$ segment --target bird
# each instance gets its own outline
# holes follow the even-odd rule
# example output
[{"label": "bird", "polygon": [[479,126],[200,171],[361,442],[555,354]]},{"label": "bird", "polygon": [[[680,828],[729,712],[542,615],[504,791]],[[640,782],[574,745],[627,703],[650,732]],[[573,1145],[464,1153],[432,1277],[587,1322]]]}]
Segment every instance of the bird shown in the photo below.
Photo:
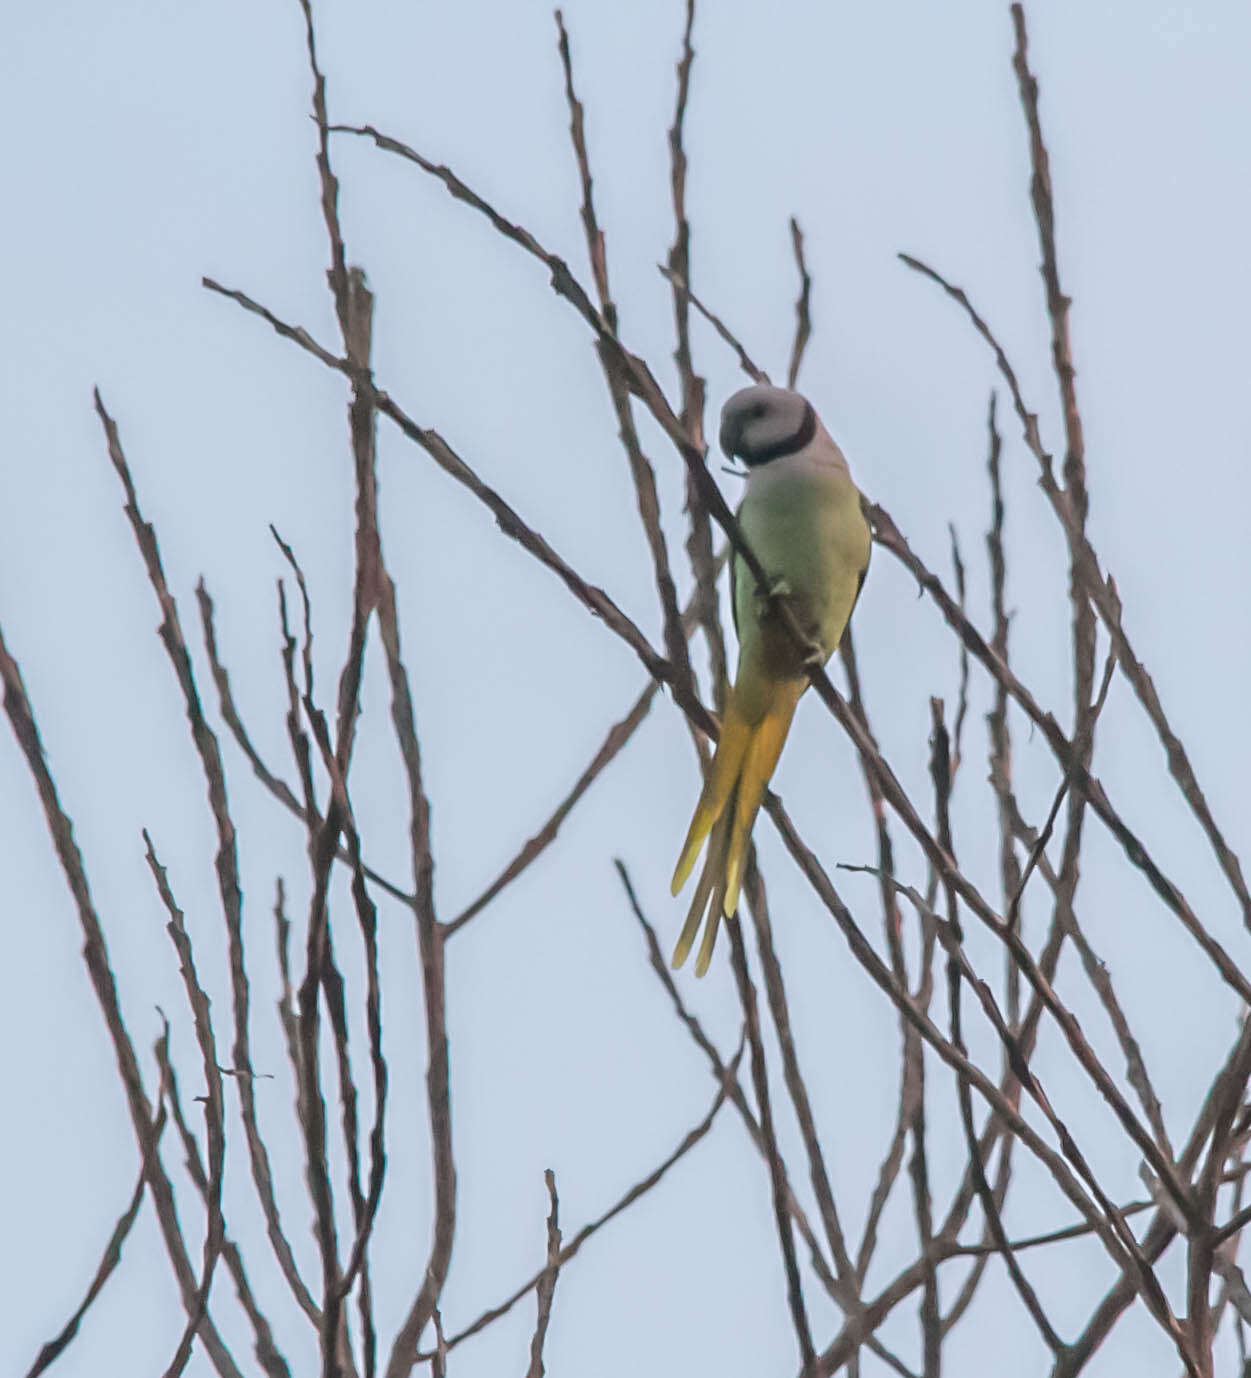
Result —
[{"label": "bird", "polygon": [[[845,458],[806,398],[792,390],[758,383],[734,393],[722,408],[719,441],[728,460],[740,459],[747,469],[745,493],[736,514],[740,533],[770,580],[769,595],[762,595],[751,569],[736,552],[730,563],[731,605],[740,648],[734,681],[726,695],[717,747],[673,874],[671,890],[676,897],[689,878],[706,841],[707,855],[671,962],[675,970],[685,963],[706,913],[707,918],[694,972],[702,977],[708,969],[722,915],[732,916],[737,908],[752,828],[815,661],[824,664],[838,646],[860,593],[869,563],[872,536]],[[806,654],[773,606],[774,598],[785,599],[811,646]]]}]

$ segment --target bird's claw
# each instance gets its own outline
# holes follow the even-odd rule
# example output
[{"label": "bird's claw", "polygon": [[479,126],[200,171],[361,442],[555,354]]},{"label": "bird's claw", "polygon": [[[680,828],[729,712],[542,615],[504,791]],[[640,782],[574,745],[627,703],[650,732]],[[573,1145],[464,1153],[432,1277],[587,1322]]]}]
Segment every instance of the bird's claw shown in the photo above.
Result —
[{"label": "bird's claw", "polygon": [[773,610],[774,600],[791,595],[792,591],[791,587],[785,578],[778,578],[770,581],[767,592],[757,594],[757,614],[762,618],[767,615]]}]

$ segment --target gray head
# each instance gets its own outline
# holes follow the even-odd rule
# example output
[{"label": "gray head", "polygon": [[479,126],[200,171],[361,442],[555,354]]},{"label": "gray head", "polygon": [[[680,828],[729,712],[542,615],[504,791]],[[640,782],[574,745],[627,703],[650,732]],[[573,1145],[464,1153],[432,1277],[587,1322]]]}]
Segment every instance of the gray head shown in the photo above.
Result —
[{"label": "gray head", "polygon": [[799,394],[783,388],[760,384],[740,390],[728,399],[722,410],[720,437],[721,448],[728,458],[737,457],[751,468],[799,451],[814,439],[819,424],[812,405]]}]

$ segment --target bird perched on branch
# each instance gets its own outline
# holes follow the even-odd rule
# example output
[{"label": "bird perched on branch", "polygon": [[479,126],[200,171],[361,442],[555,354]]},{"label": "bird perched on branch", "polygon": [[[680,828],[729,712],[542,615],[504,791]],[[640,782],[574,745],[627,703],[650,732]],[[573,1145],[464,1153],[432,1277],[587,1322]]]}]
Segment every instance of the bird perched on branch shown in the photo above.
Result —
[{"label": "bird perched on branch", "polygon": [[[758,384],[735,393],[721,411],[720,445],[727,457],[741,459],[748,469],[745,495],[736,513],[740,531],[771,582],[767,595],[744,560],[736,554],[731,561],[732,610],[740,646],[735,682],[727,694],[717,748],[672,878],[675,896],[688,879],[706,839],[709,849],[672,962],[676,969],[687,959],[705,912],[708,916],[695,969],[699,977],[707,971],[722,914],[732,915],[737,907],[751,830],[814,663],[824,664],[838,645],[860,591],[868,565],[871,536],[845,458],[805,398],[787,389]],[[784,599],[809,644],[805,649],[773,604]]]}]

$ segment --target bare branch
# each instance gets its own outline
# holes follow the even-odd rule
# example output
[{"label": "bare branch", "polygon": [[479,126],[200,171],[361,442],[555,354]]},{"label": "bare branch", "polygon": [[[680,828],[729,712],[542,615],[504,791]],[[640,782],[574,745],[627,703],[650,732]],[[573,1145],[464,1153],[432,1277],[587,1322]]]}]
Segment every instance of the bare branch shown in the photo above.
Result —
[{"label": "bare branch", "polygon": [[149,1169],[147,1158],[156,1150],[167,1121],[165,1105],[162,1098],[158,1103],[157,1119],[151,1127],[148,1145],[130,1201],[111,1234],[83,1300],[57,1335],[42,1346],[25,1378],[36,1378],[52,1365],[75,1338],[84,1317],[121,1261],[122,1248],[138,1216]]},{"label": "bare branch", "polygon": [[[651,556],[662,615],[666,651],[675,675],[694,689],[694,681],[663,529],[654,468],[642,449],[633,415],[629,388],[601,338],[597,337],[597,350],[618,423],[620,437],[630,467],[639,513]],[[594,208],[593,185],[585,135],[583,107],[575,94],[571,50],[561,11],[555,11],[567,101],[571,117],[570,132],[582,190],[582,215],[586,240],[602,316],[609,333],[617,335],[617,310],[610,296],[605,240]]]},{"label": "bare branch", "polygon": [[416,922],[425,1002],[428,1057],[427,1097],[432,1143],[432,1170],[435,1199],[433,1237],[423,1281],[395,1338],[386,1370],[387,1378],[406,1378],[416,1360],[420,1338],[438,1303],[450,1261],[455,1224],[456,1175],[452,1149],[448,1042],[445,1003],[444,936],[436,917],[433,894],[433,859],[430,834],[430,807],[425,791],[408,675],[402,658],[394,586],[384,569],[378,612],[392,691],[392,719],[409,789],[411,851],[414,883]]},{"label": "bare branch", "polygon": [[[198,1309],[197,1285],[177,1216],[171,1185],[157,1154],[149,1149],[155,1119],[144,1088],[134,1047],[124,1021],[102,927],[92,899],[82,856],[74,839],[72,823],[61,805],[18,665],[10,654],[0,629],[0,678],[4,685],[4,707],[39,794],[51,838],[77,910],[84,941],[84,959],[109,1034],[165,1246],[188,1314]],[[243,1378],[227,1347],[207,1314],[200,1319],[199,1333],[204,1347],[220,1378]]]},{"label": "bare branch", "polygon": [[[971,1099],[967,1084],[961,1078],[957,1085],[960,1113],[978,1197],[982,1204],[986,1222],[998,1250],[1003,1258],[1013,1284],[1045,1342],[1054,1355],[1060,1354],[1064,1345],[1045,1313],[1035,1291],[1025,1276],[1008,1241],[994,1195],[987,1180],[974,1124]],[[961,1023],[960,996],[961,972],[958,964],[952,959],[948,964],[948,978],[952,1043],[965,1052]]]},{"label": "bare branch", "polygon": [[[887,512],[879,505],[870,505],[875,540],[899,559],[938,606],[944,618],[969,649],[1040,730],[1061,764],[1067,768],[1072,760],[1073,747],[1051,714],[1043,711],[1028,690],[996,655],[942,587],[941,581],[917,558]],[[1078,769],[1075,781],[1105,825],[1121,845],[1128,859],[1145,875],[1152,888],[1187,929],[1230,986],[1251,1004],[1251,985],[1223,946],[1208,933],[1176,884],[1165,875],[1141,842],[1112,806],[1101,783],[1083,766]]]},{"label": "bare branch", "polygon": [[850,1309],[856,1309],[856,1271],[848,1253],[806,1085],[800,1068],[781,969],[774,947],[766,892],[753,847],[749,854],[745,891],[748,908],[755,930],[767,1001],[781,1052],[784,1079],[795,1113],[808,1162],[811,1181],[842,1292]]},{"label": "bare branch", "polygon": [[736,354],[742,371],[756,383],[766,383],[770,381],[768,375],[756,365],[740,341],[719,316],[712,312],[690,288],[688,283],[673,270],[662,266],[659,271],[669,281],[676,291],[680,291],[713,328],[720,337]]},{"label": "bare branch", "polygon": [[[928,265],[907,254],[900,254],[901,261],[937,284],[962,306],[974,327],[991,348],[1000,371],[1008,386],[1028,447],[1042,470],[1040,483],[1077,554],[1077,566],[1086,594],[1090,597],[1116,646],[1118,661],[1133,686],[1164,746],[1170,771],[1207,836],[1220,865],[1243,910],[1244,925],[1251,929],[1251,899],[1237,859],[1212,815],[1180,739],[1171,731],[1152,681],[1133,652],[1122,624],[1121,607],[1113,579],[1102,575],[1097,558],[1070,508],[1068,496],[1056,483],[1052,458],[1041,443],[1037,415],[1027,410],[1015,372],[997,339],[962,289],[953,285]],[[1089,801],[1099,813],[1097,800]]]},{"label": "bare branch", "polygon": [[[222,1211],[222,1193],[225,1162],[224,1103],[221,1071],[212,1024],[210,1003],[197,974],[192,946],[182,911],[175,901],[166,871],[157,858],[148,830],[143,830],[146,858],[162,902],[171,918],[166,928],[177,953],[202,1061],[206,1086],[204,1098],[209,1166],[207,1187],[204,1193],[207,1217],[201,1278],[194,1307],[164,1378],[178,1378],[189,1360],[195,1333],[206,1308],[215,1268],[224,1244],[225,1226]],[[251,1076],[250,1066],[241,1074]]]},{"label": "bare branch", "polygon": [[775,1218],[785,1271],[788,1301],[805,1375],[812,1372],[815,1355],[786,1203],[786,1186],[783,1162],[774,1130],[755,990],[748,970],[746,953],[738,920],[732,915],[725,917],[730,938],[732,962],[752,1055],[752,1073],[762,1133],[766,1144]]},{"label": "bare branch", "polygon": [[796,328],[787,375],[787,387],[793,390],[796,386],[805,351],[811,332],[810,301],[812,283],[805,261],[803,236],[797,219],[792,216],[789,222],[794,255],[800,278],[800,293],[796,303]]},{"label": "bare branch", "polygon": [[[727,1095],[726,1085],[721,1085],[708,1114],[685,1135],[674,1151],[643,1179],[632,1186],[613,1206],[583,1227],[559,1251],[557,1266],[563,1268],[578,1252],[586,1241],[658,1184],[673,1166],[689,1153],[709,1132]],[[504,1315],[531,1291],[536,1289],[552,1268],[550,1262],[502,1302],[484,1312],[467,1327],[446,1341],[446,1347],[449,1351],[479,1332]],[[742,1050],[742,1045],[727,1068],[729,1079],[735,1077]],[[419,1361],[428,1360],[432,1355],[423,1353],[416,1356]]]},{"label": "bare branch", "polygon": [[558,1223],[558,1200],[554,1173],[549,1168],[544,1175],[550,1202],[550,1211],[547,1222],[547,1267],[536,1287],[537,1313],[536,1325],[531,1344],[531,1358],[526,1378],[544,1378],[543,1349],[550,1318],[561,1258],[561,1234]]},{"label": "bare branch", "polygon": [[[255,1354],[267,1378],[290,1378],[290,1371],[285,1359],[276,1346],[268,1319],[260,1310],[250,1284],[239,1249],[229,1237],[223,1236],[222,1261],[230,1274],[240,1303],[253,1329]],[[186,1120],[179,1092],[177,1077],[169,1055],[169,1029],[167,1024],[154,1047],[171,1113],[183,1146],[186,1166],[193,1184],[207,1205],[211,1188],[200,1154],[198,1143]]]}]

